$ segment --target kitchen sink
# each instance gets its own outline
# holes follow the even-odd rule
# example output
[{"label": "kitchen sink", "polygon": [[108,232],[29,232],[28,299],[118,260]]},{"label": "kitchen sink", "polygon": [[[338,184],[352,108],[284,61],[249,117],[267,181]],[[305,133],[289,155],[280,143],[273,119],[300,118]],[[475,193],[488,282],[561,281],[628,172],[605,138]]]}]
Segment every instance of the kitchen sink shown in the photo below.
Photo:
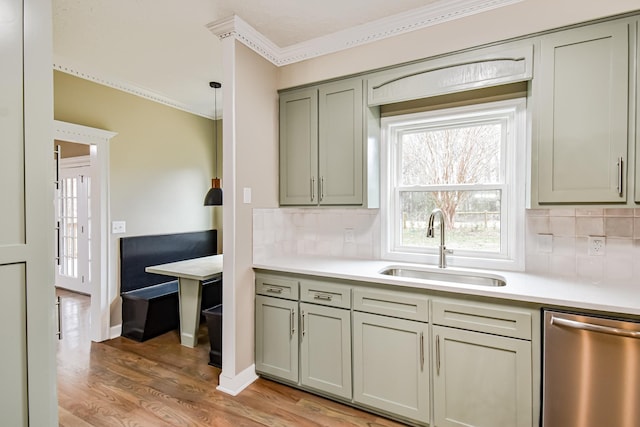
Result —
[{"label": "kitchen sink", "polygon": [[507,285],[502,278],[496,276],[482,275],[476,275],[464,273],[452,272],[442,272],[412,268],[390,267],[379,272],[384,275],[399,277],[450,282],[454,283],[484,286],[493,286],[498,287]]}]

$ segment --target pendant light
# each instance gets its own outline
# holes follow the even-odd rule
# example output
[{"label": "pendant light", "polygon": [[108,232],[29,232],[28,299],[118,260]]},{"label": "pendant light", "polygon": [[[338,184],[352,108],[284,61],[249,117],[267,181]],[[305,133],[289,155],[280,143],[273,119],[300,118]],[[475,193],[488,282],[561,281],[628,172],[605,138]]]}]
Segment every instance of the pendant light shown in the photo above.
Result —
[{"label": "pendant light", "polygon": [[204,206],[218,206],[222,205],[222,190],[220,184],[220,180],[217,176],[217,162],[218,140],[218,131],[217,108],[217,89],[222,87],[220,82],[209,82],[210,87],[214,89],[214,132],[215,144],[214,148],[215,158],[214,162],[215,170],[215,178],[212,179],[212,186],[207,193],[204,200]]}]

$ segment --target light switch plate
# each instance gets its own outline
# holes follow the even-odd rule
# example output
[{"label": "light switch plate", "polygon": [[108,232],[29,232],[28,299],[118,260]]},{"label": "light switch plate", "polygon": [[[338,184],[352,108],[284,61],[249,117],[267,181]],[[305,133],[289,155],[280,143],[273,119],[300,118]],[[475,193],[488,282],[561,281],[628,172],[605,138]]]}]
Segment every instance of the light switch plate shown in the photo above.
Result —
[{"label": "light switch plate", "polygon": [[121,234],[126,232],[126,222],[124,221],[112,221],[112,234]]},{"label": "light switch plate", "polygon": [[252,192],[251,188],[249,188],[245,187],[244,189],[243,187],[243,203],[247,204],[251,204]]}]

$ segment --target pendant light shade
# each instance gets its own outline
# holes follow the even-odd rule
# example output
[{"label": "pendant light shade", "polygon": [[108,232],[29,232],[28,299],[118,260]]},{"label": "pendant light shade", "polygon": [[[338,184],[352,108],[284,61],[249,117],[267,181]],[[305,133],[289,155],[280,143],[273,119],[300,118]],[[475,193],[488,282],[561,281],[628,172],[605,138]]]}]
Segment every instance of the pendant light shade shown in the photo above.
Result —
[{"label": "pendant light shade", "polygon": [[214,141],[215,139],[214,152],[215,156],[214,159],[215,173],[216,177],[212,179],[212,185],[205,197],[204,202],[204,206],[218,206],[222,205],[223,198],[220,180],[217,176],[217,162],[218,140],[218,131],[217,108],[217,89],[221,87],[221,83],[217,82],[209,82],[210,87],[214,89]]},{"label": "pendant light shade", "polygon": [[212,181],[212,186],[207,193],[204,200],[204,206],[222,206],[222,190],[220,187],[220,179],[214,178]]}]

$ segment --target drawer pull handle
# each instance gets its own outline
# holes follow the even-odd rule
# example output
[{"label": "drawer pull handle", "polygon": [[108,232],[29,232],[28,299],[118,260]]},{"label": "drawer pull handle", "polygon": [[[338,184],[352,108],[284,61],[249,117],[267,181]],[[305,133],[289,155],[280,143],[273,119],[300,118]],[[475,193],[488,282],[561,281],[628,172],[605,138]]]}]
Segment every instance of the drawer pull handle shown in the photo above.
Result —
[{"label": "drawer pull handle", "polygon": [[315,177],[312,177],[310,182],[311,196],[310,201],[313,202],[315,198]]},{"label": "drawer pull handle", "polygon": [[315,294],[314,297],[314,299],[326,301],[332,301],[332,295],[324,294]]},{"label": "drawer pull handle", "polygon": [[305,312],[303,311],[301,312],[302,316],[302,336],[304,337],[306,332],[305,329]]},{"label": "drawer pull handle", "polygon": [[284,291],[283,290],[282,288],[275,287],[271,287],[266,289],[266,292],[280,294]]},{"label": "drawer pull handle", "polygon": [[57,296],[55,305],[57,309],[57,330],[56,335],[58,338],[58,340],[62,340],[63,337],[62,332],[62,314],[61,297]]},{"label": "drawer pull handle", "polygon": [[290,312],[290,327],[291,337],[293,337],[295,333],[295,310],[291,309]]},{"label": "drawer pull handle", "polygon": [[437,375],[440,375],[440,340],[439,335],[436,335],[436,365]]},{"label": "drawer pull handle", "polygon": [[618,180],[617,185],[617,191],[619,196],[622,197],[623,195],[623,158],[619,156],[617,163]]},{"label": "drawer pull handle", "polygon": [[422,331],[420,334],[420,368],[422,372],[424,369],[424,334]]}]

